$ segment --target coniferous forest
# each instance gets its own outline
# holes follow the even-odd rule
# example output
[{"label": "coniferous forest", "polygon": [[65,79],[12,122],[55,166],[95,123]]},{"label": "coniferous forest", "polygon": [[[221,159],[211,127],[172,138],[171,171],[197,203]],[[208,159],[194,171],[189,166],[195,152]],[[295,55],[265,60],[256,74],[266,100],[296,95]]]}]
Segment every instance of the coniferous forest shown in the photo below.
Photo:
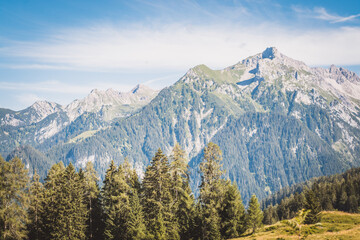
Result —
[{"label": "coniferous forest", "polygon": [[36,240],[45,239],[189,239],[226,239],[238,237],[245,233],[252,234],[263,224],[273,224],[280,220],[293,218],[305,209],[307,212],[304,224],[311,224],[320,221],[322,210],[338,210],[348,212],[359,212],[360,168],[354,168],[342,174],[322,177],[286,188],[268,197],[260,203],[255,195],[250,198],[247,211],[243,204],[238,187],[225,177],[222,168],[222,152],[216,144],[210,143],[205,147],[200,169],[202,179],[196,199],[190,187],[187,160],[184,152],[177,143],[170,156],[166,156],[159,148],[141,180],[126,158],[122,165],[116,166],[113,161],[109,164],[104,181],[100,184],[92,163],[88,162],[85,168],[77,171],[71,163],[66,168],[62,162],[53,165],[42,183],[36,170],[30,179],[28,171],[19,158],[15,157],[8,162],[0,157],[0,239],[32,239]]},{"label": "coniferous forest", "polygon": [[307,220],[310,223],[318,221],[320,211],[331,211],[336,210],[353,213],[360,213],[360,168],[353,168],[343,173],[330,176],[325,176],[317,178],[289,187],[285,188],[263,200],[261,204],[264,211],[264,215],[263,224],[272,224],[280,220],[294,218],[302,208],[311,210]]},{"label": "coniferous forest", "polygon": [[251,199],[248,210],[246,211],[237,186],[223,178],[221,149],[215,144],[209,143],[204,150],[204,156],[200,168],[202,179],[199,189],[199,196],[195,198],[189,185],[188,167],[184,152],[177,143],[174,148],[170,157],[166,156],[159,148],[146,170],[142,181],[126,159],[120,166],[115,166],[114,162],[110,163],[101,188],[99,184],[97,174],[91,162],[87,163],[85,168],[77,171],[72,164],[66,166],[61,162],[52,166],[43,182],[40,182],[39,175],[35,172],[30,180],[28,172],[21,160],[16,157],[7,162],[0,158],[0,227],[1,239],[29,239],[33,240],[62,239],[195,239],[226,239],[236,237],[248,230],[255,231],[261,224],[263,216],[259,203],[255,195]]}]

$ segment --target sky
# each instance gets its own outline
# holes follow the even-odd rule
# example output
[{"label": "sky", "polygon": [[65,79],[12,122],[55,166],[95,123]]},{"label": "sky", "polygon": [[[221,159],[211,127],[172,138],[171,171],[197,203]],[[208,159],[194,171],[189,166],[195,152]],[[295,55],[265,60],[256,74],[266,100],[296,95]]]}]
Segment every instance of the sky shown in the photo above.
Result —
[{"label": "sky", "polygon": [[129,91],[138,84],[144,84],[155,89],[160,89],[174,83],[192,67],[203,63],[213,69],[221,69],[236,63],[247,57],[263,51],[267,47],[274,46],[284,54],[312,66],[328,67],[333,64],[347,68],[360,75],[360,1],[306,0],[225,0],[219,1],[173,0],[75,0],[2,0],[0,4],[0,108],[9,108],[15,110],[21,110],[40,100],[46,100],[65,105],[76,99],[84,98],[94,88],[105,90],[109,88],[124,92]]}]

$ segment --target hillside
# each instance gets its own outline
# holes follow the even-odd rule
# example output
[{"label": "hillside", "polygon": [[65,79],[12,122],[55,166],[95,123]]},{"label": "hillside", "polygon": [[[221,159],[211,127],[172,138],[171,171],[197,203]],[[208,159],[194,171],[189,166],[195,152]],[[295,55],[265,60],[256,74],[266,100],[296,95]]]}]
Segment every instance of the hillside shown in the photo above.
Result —
[{"label": "hillside", "polygon": [[[353,214],[335,211],[326,211],[322,213],[322,220],[320,223],[312,225],[303,225],[301,228],[301,237],[307,236],[305,239],[325,239],[329,240],[346,239],[358,239],[360,232],[360,214]],[[278,222],[276,224],[264,226],[260,231],[253,235],[236,238],[238,240],[254,239],[258,240],[283,239],[299,239],[298,231],[296,231],[287,224],[285,219],[284,221]]]}]

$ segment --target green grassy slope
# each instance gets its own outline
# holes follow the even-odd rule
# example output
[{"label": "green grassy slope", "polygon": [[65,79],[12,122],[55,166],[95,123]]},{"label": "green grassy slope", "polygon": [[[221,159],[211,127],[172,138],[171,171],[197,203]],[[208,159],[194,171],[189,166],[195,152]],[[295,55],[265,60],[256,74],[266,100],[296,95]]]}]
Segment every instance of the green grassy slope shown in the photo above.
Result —
[{"label": "green grassy slope", "polygon": [[360,239],[360,214],[353,214],[337,211],[323,211],[322,214],[322,218],[321,222],[316,224],[310,225],[302,225],[300,234],[287,224],[287,220],[282,221],[272,225],[265,226],[253,235],[248,235],[235,240],[244,240],[248,239],[255,240],[269,240],[292,239],[319,239],[336,240],[340,239],[344,240],[351,239]]}]

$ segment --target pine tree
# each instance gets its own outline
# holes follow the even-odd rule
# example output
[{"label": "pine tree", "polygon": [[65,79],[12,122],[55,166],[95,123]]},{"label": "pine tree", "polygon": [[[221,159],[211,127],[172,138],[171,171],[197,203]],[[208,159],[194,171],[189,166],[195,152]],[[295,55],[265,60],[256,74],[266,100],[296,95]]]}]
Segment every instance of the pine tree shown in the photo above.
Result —
[{"label": "pine tree", "polygon": [[160,148],[153,158],[150,165],[147,167],[143,181],[143,200],[144,212],[146,219],[147,228],[154,239],[179,239],[179,236],[177,226],[172,209],[171,202],[172,204],[171,183],[171,177],[169,169],[169,165],[167,157],[162,152]]},{"label": "pine tree", "polygon": [[252,195],[251,200],[250,198],[249,206],[247,214],[247,221],[249,225],[249,227],[252,229],[252,233],[255,233],[256,229],[260,227],[262,223],[263,218],[263,214],[260,208],[260,205],[256,196],[257,195]]},{"label": "pine tree", "polygon": [[234,238],[239,236],[246,231],[245,209],[242,201],[240,193],[236,185],[232,183],[228,180],[226,185],[226,189],[224,197],[222,204],[220,215],[221,219],[221,230],[222,236],[226,238],[226,239],[230,238]]},{"label": "pine tree", "polygon": [[0,199],[0,235],[2,239],[24,239],[27,234],[26,230],[27,216],[26,210],[28,206],[29,199],[27,189],[29,185],[29,179],[27,171],[19,158],[16,157],[6,163],[0,155],[0,178],[1,182]]},{"label": "pine tree", "polygon": [[100,201],[100,190],[97,181],[99,180],[96,172],[92,163],[93,162],[87,162],[83,175],[84,179],[83,181],[84,185],[84,200],[87,207],[88,214],[86,223],[87,227],[86,235],[88,240],[96,239],[100,239],[103,231],[102,216],[102,211]]},{"label": "pine tree", "polygon": [[313,224],[319,222],[321,218],[320,214],[321,210],[321,206],[318,198],[314,192],[315,191],[310,190],[306,192],[305,196],[306,200],[305,205],[305,209],[310,211],[306,215],[304,223],[307,224]]},{"label": "pine tree", "polygon": [[51,234],[52,238],[57,239],[85,239],[86,223],[87,215],[86,206],[84,203],[84,197],[83,184],[82,180],[75,170],[74,166],[70,163],[65,169],[63,177],[60,181],[60,188],[61,190],[59,194],[57,194],[58,199],[56,207],[57,212],[56,225],[52,227],[54,231]]},{"label": "pine tree", "polygon": [[222,154],[220,148],[215,144],[210,142],[207,147],[204,148],[204,156],[203,160],[200,165],[200,169],[202,174],[202,181],[200,187],[200,207],[202,218],[201,230],[202,234],[202,239],[208,239],[208,240],[221,238],[220,229],[220,218],[219,214],[220,206],[223,194],[223,183],[220,179],[223,173],[221,169]]},{"label": "pine tree", "polygon": [[123,165],[123,168],[125,173],[125,177],[126,181],[130,188],[134,189],[135,190],[139,193],[141,188],[141,184],[140,183],[139,178],[135,170],[135,169],[132,168],[129,162],[128,158],[125,158]]},{"label": "pine tree", "polygon": [[127,221],[127,239],[132,240],[130,239],[136,240],[147,239],[147,233],[144,220],[143,211],[138,194],[141,188],[139,178],[135,170],[131,166],[127,158],[125,158],[123,165],[124,172],[126,181],[129,187],[129,192],[130,210],[129,215]]},{"label": "pine tree", "polygon": [[41,213],[42,231],[44,234],[44,239],[52,239],[52,235],[54,232],[54,228],[57,224],[57,220],[58,214],[57,209],[60,205],[61,199],[59,195],[62,190],[61,182],[64,176],[65,168],[62,162],[57,163],[59,164],[54,164],[49,171],[45,179],[44,186],[44,190],[43,212]]},{"label": "pine tree", "polygon": [[276,223],[279,219],[276,211],[276,208],[271,205],[265,209],[264,212],[264,216],[263,223],[269,225]]},{"label": "pine tree", "polygon": [[103,195],[103,202],[105,218],[105,239],[127,239],[128,235],[128,224],[130,220],[131,210],[130,195],[131,187],[127,184],[124,170],[121,164],[117,169],[115,166],[113,161],[112,161],[109,168],[106,173],[102,195]]},{"label": "pine tree", "polygon": [[72,164],[69,164],[66,169],[61,161],[60,163],[53,165],[48,174],[45,180],[44,203],[44,210],[42,215],[44,239],[85,239],[87,212],[86,206],[84,203],[84,187],[83,178],[75,170]]},{"label": "pine tree", "polygon": [[171,166],[170,168],[172,183],[173,210],[179,231],[180,239],[190,239],[193,225],[194,227],[194,201],[189,183],[188,165],[185,156],[185,152],[183,151],[178,143],[176,143],[172,153],[171,160]]},{"label": "pine tree", "polygon": [[130,199],[131,210],[129,214],[129,218],[127,222],[127,239],[132,240],[138,240],[147,239],[147,231],[145,226],[143,212],[138,195],[137,191],[136,190],[131,194]]},{"label": "pine tree", "polygon": [[43,224],[41,216],[44,214],[43,203],[44,205],[44,189],[42,183],[39,182],[40,177],[39,176],[35,170],[31,184],[30,189],[30,203],[28,211],[29,216],[28,231],[28,238],[31,240],[40,240],[45,238],[42,229],[43,231]]}]

